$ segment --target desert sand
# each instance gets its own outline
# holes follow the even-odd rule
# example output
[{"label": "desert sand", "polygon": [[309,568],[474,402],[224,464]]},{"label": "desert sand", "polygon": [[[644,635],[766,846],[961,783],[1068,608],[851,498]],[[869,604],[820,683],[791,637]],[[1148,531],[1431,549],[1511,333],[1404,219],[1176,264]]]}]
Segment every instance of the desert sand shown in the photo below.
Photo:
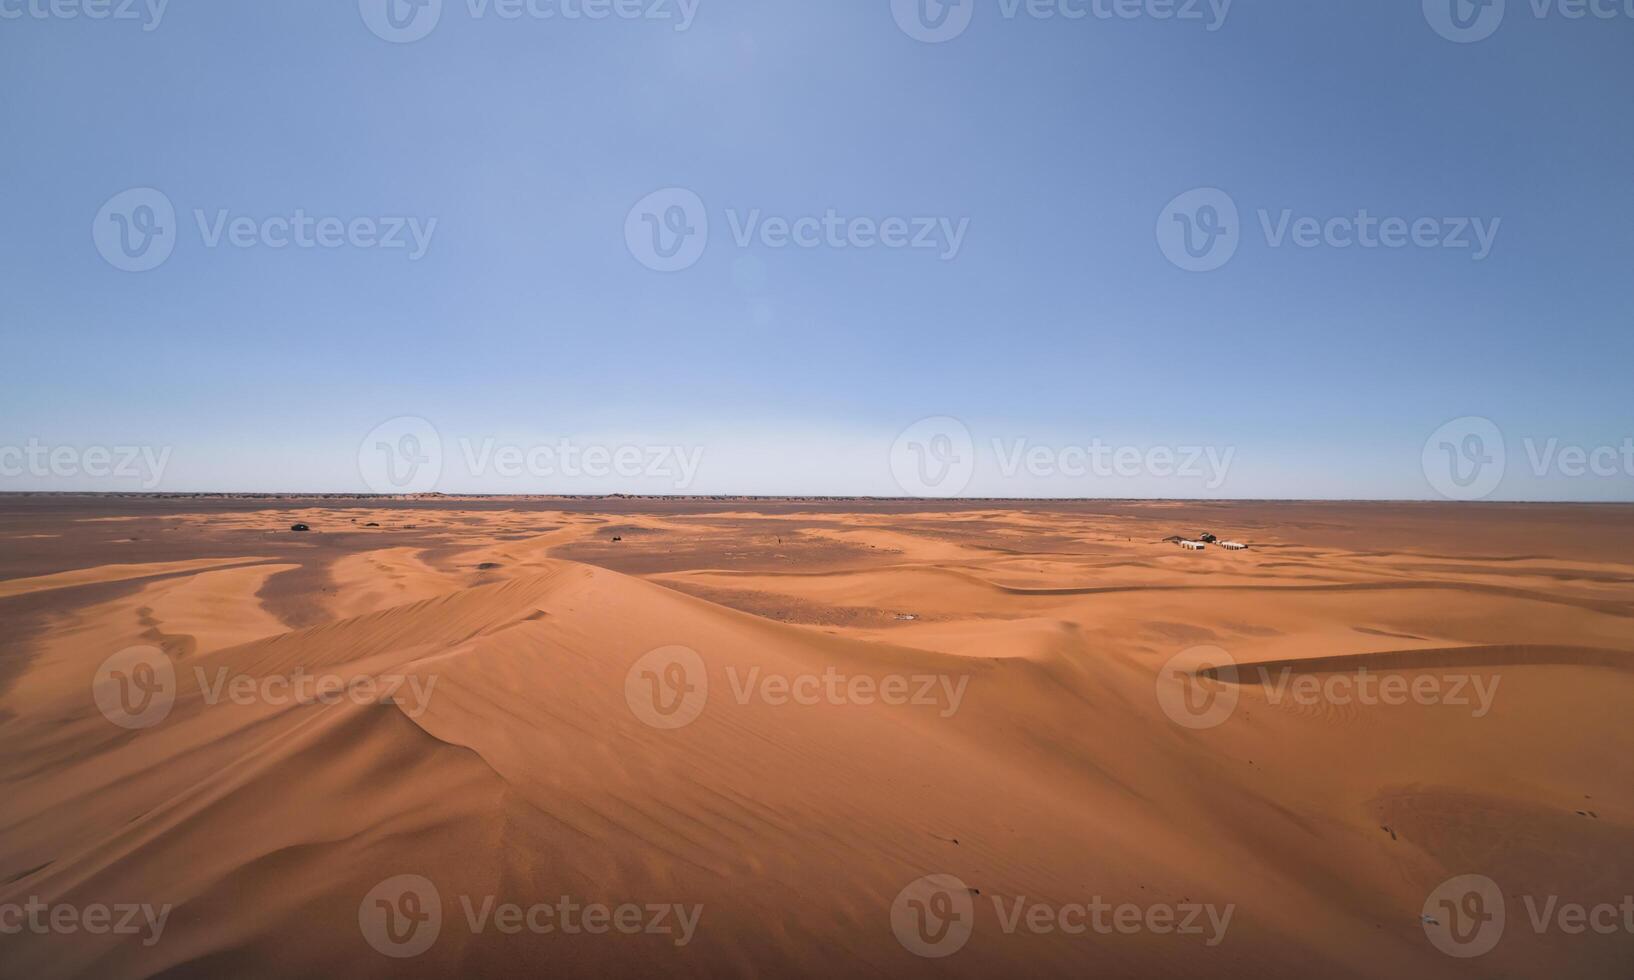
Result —
[{"label": "desert sand", "polygon": [[[1562,907],[1618,905],[1634,886],[1634,507],[1451,504],[467,499],[122,498],[0,497],[0,973],[7,977],[587,975],[1444,976],[1627,976],[1634,950],[1628,929],[1572,931]],[[1437,947],[1437,888],[1466,873],[1497,882],[1508,914],[1495,949],[1465,958]],[[1188,553],[1161,539],[1208,531],[1250,546]],[[1359,694],[1362,677],[1418,692],[1399,703]],[[301,678],[350,685],[303,697]],[[134,909],[164,910],[160,929]]]}]

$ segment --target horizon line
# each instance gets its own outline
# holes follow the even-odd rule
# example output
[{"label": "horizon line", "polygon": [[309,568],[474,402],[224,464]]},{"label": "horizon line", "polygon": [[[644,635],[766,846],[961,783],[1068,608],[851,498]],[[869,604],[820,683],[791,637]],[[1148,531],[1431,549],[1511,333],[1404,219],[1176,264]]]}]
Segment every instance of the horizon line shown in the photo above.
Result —
[{"label": "horizon line", "polygon": [[940,503],[1202,503],[1233,504],[1268,503],[1389,503],[1466,505],[1605,506],[1634,506],[1634,500],[1594,500],[1493,498],[1467,501],[1438,498],[1391,497],[1322,498],[1284,497],[928,497],[839,494],[760,494],[732,493],[682,494],[647,494],[616,492],[597,494],[535,493],[450,493],[386,494],[340,491],[182,491],[0,490],[0,497],[78,497],[144,499],[224,499],[353,500],[406,501],[451,500],[562,500],[738,501]]}]

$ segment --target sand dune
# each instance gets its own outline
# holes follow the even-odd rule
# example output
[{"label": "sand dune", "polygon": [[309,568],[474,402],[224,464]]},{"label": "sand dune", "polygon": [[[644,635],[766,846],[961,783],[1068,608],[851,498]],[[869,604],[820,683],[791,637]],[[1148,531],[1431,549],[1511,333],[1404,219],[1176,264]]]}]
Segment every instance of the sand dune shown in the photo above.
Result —
[{"label": "sand dune", "polygon": [[[14,627],[0,727],[0,905],[165,907],[164,925],[129,935],[23,931],[5,937],[5,976],[576,973],[1219,976],[1603,976],[1631,962],[1634,937],[1531,930],[1523,895],[1603,903],[1634,889],[1634,736],[1623,718],[1634,694],[1634,624],[1617,588],[1633,571],[1609,546],[1557,545],[1521,529],[1533,556],[1520,563],[1465,553],[1462,535],[1433,536],[1397,507],[1312,513],[1297,507],[973,510],[948,514],[822,508],[764,514],[741,504],[597,515],[539,505],[487,510],[451,501],[428,513],[380,505],[233,506],[214,523],[194,500],[177,536],[212,554],[194,564],[96,565],[112,527],[178,526],[176,513],[143,509],[124,522],[32,522],[83,547],[75,568],[34,568],[0,603]],[[1469,960],[1446,956],[1428,938],[1422,910],[1440,882],[1471,872],[1500,881],[1512,908],[1499,950]],[[1254,551],[1184,556],[1158,539],[1202,520],[1254,528]],[[943,957],[916,956],[912,917],[946,900],[970,934]],[[142,662],[174,677],[150,723],[129,728],[129,687]],[[1362,674],[1422,685],[1402,702],[1297,687]],[[1097,902],[1134,909],[1135,929],[1066,929]],[[600,931],[529,928],[567,923],[561,899],[610,909]],[[292,624],[290,588],[304,590],[321,621]],[[270,531],[297,511],[315,530],[301,541]],[[1352,524],[1378,524],[1367,551],[1347,549]],[[1621,520],[1620,511],[1581,509],[1574,521]],[[1199,924],[1179,933],[1155,909]]]},{"label": "sand dune", "polygon": [[[1347,655],[1274,660],[1235,664],[1236,680],[1245,680],[1248,672],[1261,674],[1287,668],[1310,674],[1352,672],[1363,668],[1376,671],[1551,665],[1594,666],[1618,670],[1634,670],[1634,651],[1586,647],[1511,644],[1382,651]],[[1215,679],[1229,680],[1218,667],[1199,672]]]},{"label": "sand dune", "polygon": [[259,561],[253,558],[227,560],[205,559],[176,562],[159,562],[139,564],[110,564],[44,575],[0,581],[0,599],[37,592],[182,573]]}]

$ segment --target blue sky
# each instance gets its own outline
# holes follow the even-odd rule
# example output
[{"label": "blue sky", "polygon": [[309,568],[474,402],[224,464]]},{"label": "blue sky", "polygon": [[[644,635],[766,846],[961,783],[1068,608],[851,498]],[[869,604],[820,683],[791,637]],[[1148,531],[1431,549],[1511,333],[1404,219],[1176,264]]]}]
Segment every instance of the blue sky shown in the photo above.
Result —
[{"label": "blue sky", "polygon": [[[42,466],[47,450],[144,447],[165,466],[142,483],[169,490],[365,491],[380,425],[405,417],[440,441],[435,488],[453,492],[642,491],[1059,496],[1634,499],[1629,367],[1634,324],[1634,10],[1599,0],[1604,17],[1522,0],[1460,42],[1437,33],[1435,4],[1200,3],[1197,19],[1161,17],[1165,0],[923,3],[756,0],[641,0],[592,20],[581,0],[537,0],[513,20],[482,0],[445,0],[433,26],[398,11],[418,40],[377,36],[383,0],[170,0],[157,21],[147,0],[117,18],[61,17],[43,0],[0,0],[1,330],[8,369],[0,416],[0,489],[133,489],[130,475],[94,475],[81,456]],[[175,209],[168,259],[142,272],[104,256],[120,229],[103,205],[148,187]],[[1176,199],[1201,187],[1239,212],[1206,272],[1173,261]],[[540,445],[700,453],[686,481],[651,467],[571,474]],[[685,269],[655,272],[640,235],[688,212],[694,199],[709,227]],[[358,229],[334,247],[274,246],[297,213]],[[1504,465],[1478,494],[1429,463],[1443,452],[1492,464],[1495,432]],[[1363,248],[1351,223],[1361,214],[1420,227],[1422,244]],[[935,486],[903,486],[904,459],[947,461],[948,446],[968,472]],[[785,244],[774,220],[829,217],[840,231]],[[1074,450],[1095,445],[1139,462],[1079,475]],[[1219,478],[1162,464],[1195,448],[1231,461]],[[875,239],[892,218],[933,247],[887,247]],[[968,26],[936,44],[917,37],[944,11]],[[534,459],[501,475],[483,445]],[[952,441],[930,442],[924,418],[950,419]],[[1040,466],[1005,466],[1018,450],[1043,449]],[[660,191],[651,219],[631,210]],[[1298,220],[1324,228],[1295,243]],[[1573,468],[1573,446],[1601,465]]]}]

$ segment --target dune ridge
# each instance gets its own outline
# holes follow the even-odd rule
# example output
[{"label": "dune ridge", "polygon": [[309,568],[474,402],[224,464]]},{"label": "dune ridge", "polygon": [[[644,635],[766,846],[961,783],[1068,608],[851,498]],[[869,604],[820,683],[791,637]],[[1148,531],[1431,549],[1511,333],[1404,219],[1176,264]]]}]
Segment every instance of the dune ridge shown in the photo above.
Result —
[{"label": "dune ridge", "polygon": [[[429,511],[410,519],[372,502],[365,511],[305,507],[311,538],[202,562],[179,578],[99,579],[95,564],[71,574],[123,593],[52,592],[0,697],[0,902],[147,902],[171,907],[160,941],[80,934],[7,936],[7,975],[490,975],[546,968],[565,973],[1035,975],[1375,976],[1598,975],[1630,957],[1629,937],[1508,936],[1503,960],[1450,960],[1427,943],[1419,914],[1430,888],[1475,864],[1517,891],[1601,895],[1634,869],[1634,756],[1623,714],[1634,689],[1628,603],[1598,593],[1629,569],[1604,551],[1549,554],[1545,568],[1486,561],[1416,530],[1403,537],[1425,550],[1349,549],[1291,524],[1258,552],[1182,557],[1140,516],[984,508],[966,516],[729,511],[595,517],[560,511]],[[1242,671],[1502,672],[1488,714],[1441,702],[1384,706],[1276,702],[1259,683],[1238,684],[1231,713],[1206,729],[1178,722],[1163,700],[1174,656],[1199,646],[1227,650]],[[699,909],[692,933],[507,933],[471,920],[483,904],[560,900]],[[176,673],[174,700],[162,721],[137,731],[109,723],[90,696],[93,676],[117,645],[150,644]],[[1094,902],[1232,909],[1224,936],[1029,930],[1018,914]],[[971,939],[946,960],[916,957],[894,933],[891,908],[906,885],[938,873],[969,886]],[[359,925],[372,888],[404,874],[434,882],[442,919],[435,943],[409,959],[382,955]],[[698,658],[687,724],[666,728],[647,657],[680,647]],[[264,583],[295,565],[329,619],[297,629],[280,623]],[[222,528],[199,516],[177,525],[210,548],[271,541],[249,511]],[[1396,581],[1433,553],[1457,559],[1445,582]],[[333,700],[284,696],[298,678],[334,678]],[[1242,509],[1269,536],[1278,511]]]}]

